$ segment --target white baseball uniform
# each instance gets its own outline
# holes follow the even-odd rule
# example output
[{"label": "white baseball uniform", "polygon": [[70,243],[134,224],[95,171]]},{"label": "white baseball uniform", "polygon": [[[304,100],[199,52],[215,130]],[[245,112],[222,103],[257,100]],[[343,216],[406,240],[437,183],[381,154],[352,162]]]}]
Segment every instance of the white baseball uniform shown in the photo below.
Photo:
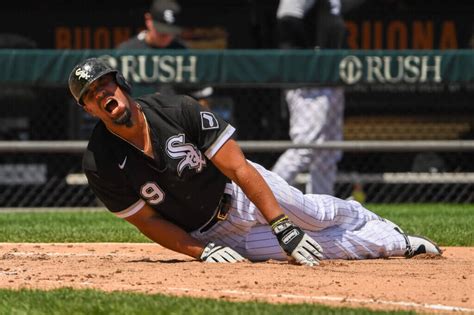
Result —
[{"label": "white baseball uniform", "polygon": [[[330,140],[342,140],[343,136],[344,93],[342,88],[334,88],[302,88],[286,91],[286,100],[288,104],[290,119],[290,139],[297,144],[319,143]],[[333,189],[337,173],[337,164],[342,155],[340,151],[334,150],[290,149],[282,154],[272,169],[276,173],[292,184],[298,173],[309,171],[310,179],[306,188],[306,192],[334,195]]]},{"label": "white baseball uniform", "polygon": [[[305,194],[290,185],[283,179],[276,174],[255,163],[250,162],[264,178],[272,190],[285,214],[322,246],[324,259],[362,259],[395,256],[403,256],[406,250],[406,242],[404,236],[394,229],[395,225],[366,209],[359,202],[342,200],[328,195]],[[247,258],[253,261],[259,261],[271,259],[280,260],[286,260],[287,256],[282,250],[264,217],[248,198],[238,185],[233,182],[226,185],[225,192],[232,195],[232,205],[226,220],[218,222],[203,234],[198,230],[191,232],[192,236],[204,242],[213,242],[217,244],[231,247]]]},{"label": "white baseball uniform", "polygon": [[[345,35],[345,26],[341,15],[341,0],[280,0],[276,15],[279,28],[279,34],[280,48],[306,48],[337,49],[343,46]],[[318,143],[330,140],[342,140],[343,128],[344,94],[341,87],[311,87],[284,91],[290,118],[289,124],[291,140],[297,144],[307,144]],[[290,149],[283,154],[272,169],[292,185],[298,173],[309,172],[310,177],[305,192],[334,195],[334,187],[337,171],[337,163],[341,157],[341,151],[328,151],[301,149]],[[306,28],[304,22],[307,18],[316,20],[316,30],[314,40]],[[322,2],[314,15],[306,15],[317,2]]]},{"label": "white baseball uniform", "polygon": [[[298,18],[303,18],[306,14],[312,7],[315,4],[316,0],[280,0],[279,5],[277,11],[277,18],[281,18],[286,16],[290,16]],[[341,0],[329,0],[331,14],[335,15],[339,15],[341,12]]]}]

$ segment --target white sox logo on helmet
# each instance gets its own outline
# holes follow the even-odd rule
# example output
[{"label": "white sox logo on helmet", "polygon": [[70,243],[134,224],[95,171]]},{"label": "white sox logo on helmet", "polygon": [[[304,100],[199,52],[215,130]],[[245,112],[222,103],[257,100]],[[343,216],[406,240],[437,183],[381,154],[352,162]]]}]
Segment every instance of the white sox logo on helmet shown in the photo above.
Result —
[{"label": "white sox logo on helmet", "polygon": [[79,68],[75,71],[75,75],[79,78],[77,79],[82,79],[82,78],[87,80],[91,77],[90,73],[86,70],[81,68]]},{"label": "white sox logo on helmet", "polygon": [[163,14],[163,17],[165,21],[171,24],[173,24],[175,21],[174,12],[171,10],[165,10]]},{"label": "white sox logo on helmet", "polygon": [[195,169],[197,173],[201,172],[206,165],[206,162],[202,154],[194,145],[189,143],[185,143],[185,134],[180,134],[171,137],[167,139],[166,146],[166,152],[168,156],[174,159],[182,159],[178,164],[177,169],[178,174],[180,177],[183,171],[187,166],[190,169]]}]

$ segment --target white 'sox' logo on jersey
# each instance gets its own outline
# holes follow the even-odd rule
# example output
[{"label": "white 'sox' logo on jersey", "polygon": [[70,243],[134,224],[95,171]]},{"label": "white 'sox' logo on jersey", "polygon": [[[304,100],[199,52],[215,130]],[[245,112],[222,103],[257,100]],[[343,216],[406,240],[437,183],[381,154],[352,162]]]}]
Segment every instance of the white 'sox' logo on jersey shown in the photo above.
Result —
[{"label": "white 'sox' logo on jersey", "polygon": [[177,169],[178,174],[180,177],[185,167],[187,167],[191,169],[195,169],[197,173],[201,172],[204,167],[206,166],[206,162],[201,152],[194,145],[189,143],[185,143],[185,134],[180,134],[171,137],[167,140],[166,145],[166,151],[169,156],[174,159],[182,159],[178,164]]}]

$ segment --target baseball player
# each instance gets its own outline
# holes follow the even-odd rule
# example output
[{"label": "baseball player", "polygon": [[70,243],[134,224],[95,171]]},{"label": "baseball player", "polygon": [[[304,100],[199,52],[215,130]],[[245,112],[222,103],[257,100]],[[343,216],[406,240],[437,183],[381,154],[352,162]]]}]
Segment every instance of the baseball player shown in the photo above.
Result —
[{"label": "baseball player", "polygon": [[141,32],[136,36],[131,38],[128,40],[123,42],[116,47],[119,49],[187,49],[186,45],[180,40],[178,36],[181,31],[180,27],[177,25],[180,8],[179,4],[173,0],[154,0],[148,12],[145,13],[144,18],[146,29]]},{"label": "baseball player", "polygon": [[[181,6],[174,0],[154,0],[151,5],[149,11],[145,13],[144,17],[146,30],[141,31],[138,35],[127,40],[118,45],[117,49],[123,50],[138,49],[146,50],[149,49],[167,49],[172,50],[177,49],[179,50],[188,48],[184,42],[178,37],[181,32],[180,21]],[[186,89],[182,88],[182,94],[194,95],[202,103],[209,102],[209,98],[213,92],[213,88],[208,86],[200,89]],[[177,94],[176,88],[170,84],[162,84],[157,87],[157,91],[163,94]]]},{"label": "baseball player", "polygon": [[[341,87],[308,87],[287,90],[284,92],[289,112],[289,132],[291,140],[296,144],[319,143],[330,140],[342,140],[343,136],[344,91]],[[340,0],[318,0],[316,22],[316,40],[310,39],[305,28],[304,19],[308,12],[315,4],[316,0],[280,0],[277,12],[277,23],[279,35],[279,47],[283,49],[328,48],[341,48],[344,40],[345,26],[340,14],[341,6]],[[337,173],[337,164],[342,155],[341,151],[329,150],[289,149],[278,159],[272,170],[292,184],[298,173],[309,171],[310,177],[305,192],[333,195],[333,189]]]},{"label": "baseball player", "polygon": [[167,248],[188,255],[205,262],[238,262],[244,260],[259,261],[271,259],[285,260],[289,258],[300,265],[316,266],[321,259],[361,259],[404,255],[410,257],[422,253],[442,254],[436,244],[424,238],[405,235],[396,225],[376,215],[354,201],[347,201],[326,195],[304,195],[298,190],[288,185],[281,177],[246,159],[233,137],[235,128],[188,96],[151,94],[134,99],[130,96],[130,85],[119,72],[100,59],[92,58],[83,61],[74,67],[69,77],[69,88],[76,101],[85,111],[99,119],[89,141],[83,160],[83,167],[91,188],[110,211],[134,225],[147,237]]}]

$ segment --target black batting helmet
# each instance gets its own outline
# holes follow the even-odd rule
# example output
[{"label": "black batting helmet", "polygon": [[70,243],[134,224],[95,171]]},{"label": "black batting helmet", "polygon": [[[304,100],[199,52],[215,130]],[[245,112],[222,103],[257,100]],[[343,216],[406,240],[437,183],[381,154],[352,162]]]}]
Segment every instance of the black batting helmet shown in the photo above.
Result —
[{"label": "black batting helmet", "polygon": [[103,60],[98,58],[91,58],[83,61],[74,67],[74,68],[70,74],[68,82],[71,93],[79,105],[83,106],[82,98],[89,88],[92,83],[104,75],[111,73],[115,73],[115,78],[118,85],[127,92],[131,93],[131,86],[128,82],[118,70],[112,68],[110,64]]}]

